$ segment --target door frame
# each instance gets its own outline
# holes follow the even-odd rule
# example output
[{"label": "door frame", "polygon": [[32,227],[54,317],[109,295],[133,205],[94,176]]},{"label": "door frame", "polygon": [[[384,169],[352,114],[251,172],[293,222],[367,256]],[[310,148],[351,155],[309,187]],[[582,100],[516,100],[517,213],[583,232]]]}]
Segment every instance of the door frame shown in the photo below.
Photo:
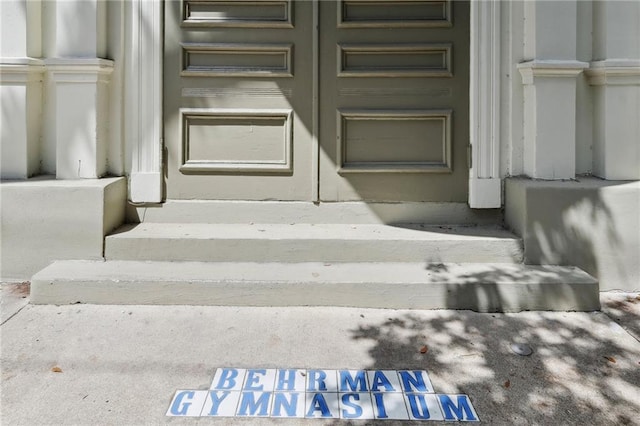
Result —
[{"label": "door frame", "polygon": [[[125,28],[124,41],[126,52],[125,77],[125,117],[130,118],[125,125],[125,148],[131,161],[129,185],[129,199],[136,203],[159,203],[163,201],[163,160],[164,143],[162,135],[163,127],[163,47],[164,0],[132,0],[125,2]],[[469,97],[470,119],[469,148],[470,152],[468,202],[471,208],[497,208],[501,207],[500,150],[500,116],[501,24],[500,19],[501,3],[497,1],[470,0],[470,78]],[[316,62],[314,69],[314,80],[318,79]],[[312,120],[317,123],[317,106]],[[317,129],[313,129],[314,137],[317,144]],[[318,95],[315,83],[313,97]],[[317,35],[313,47],[317,48]],[[315,20],[319,16],[314,9]],[[313,8],[317,8],[316,0]]]}]

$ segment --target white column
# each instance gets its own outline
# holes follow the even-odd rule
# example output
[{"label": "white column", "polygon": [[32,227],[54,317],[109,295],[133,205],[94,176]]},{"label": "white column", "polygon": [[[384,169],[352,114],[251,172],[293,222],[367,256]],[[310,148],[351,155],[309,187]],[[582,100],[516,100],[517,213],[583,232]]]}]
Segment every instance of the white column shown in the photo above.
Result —
[{"label": "white column", "polygon": [[39,1],[14,0],[0,1],[0,92],[1,114],[0,118],[1,150],[1,177],[5,179],[25,179],[40,172],[40,150],[42,90],[43,71],[42,62],[38,59],[41,53],[41,5]]},{"label": "white column", "polygon": [[106,175],[108,135],[108,93],[107,86],[113,66],[112,61],[102,59],[106,49],[106,2],[98,0],[57,0],[55,6],[54,57],[45,60],[53,88],[49,101],[55,105],[55,129],[47,129],[55,132],[56,148],[56,178],[61,179],[96,178]]},{"label": "white column", "polygon": [[594,60],[586,73],[590,83],[594,88],[594,143],[593,147],[594,167],[594,174],[605,179],[618,180],[640,179],[640,3],[632,1],[600,2],[594,4]]},{"label": "white column", "polygon": [[524,93],[524,173],[531,177],[545,179],[575,179],[576,135],[576,78],[589,64],[576,60],[577,10],[575,1],[538,1],[525,2],[525,56],[532,59],[518,65],[525,86]]}]

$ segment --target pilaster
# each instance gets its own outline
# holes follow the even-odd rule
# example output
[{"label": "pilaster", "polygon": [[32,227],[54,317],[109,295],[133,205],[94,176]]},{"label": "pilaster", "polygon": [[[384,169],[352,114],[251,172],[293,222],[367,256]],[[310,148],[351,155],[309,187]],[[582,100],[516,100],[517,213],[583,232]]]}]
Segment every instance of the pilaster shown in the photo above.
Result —
[{"label": "pilaster", "polygon": [[594,102],[594,140],[593,147],[594,165],[594,174],[607,180],[633,180],[640,179],[640,122],[638,115],[640,108],[640,2],[611,2],[599,1],[594,3],[594,60],[586,72],[589,84],[593,86]]},{"label": "pilaster", "polygon": [[106,174],[107,165],[109,112],[108,97],[108,86],[113,67],[113,62],[102,58],[106,51],[106,2],[98,0],[57,0],[55,4],[55,24],[51,36],[54,40],[51,52],[54,56],[45,60],[49,81],[48,102],[54,106],[51,110],[52,116],[51,127],[45,130],[55,135],[56,179],[100,178]]},{"label": "pilaster", "polygon": [[56,143],[56,179],[97,178],[105,175],[107,162],[108,100],[107,86],[113,67],[113,61],[102,59],[57,58],[45,60],[54,88],[53,99],[55,103]]},{"label": "pilaster", "polygon": [[524,83],[524,171],[529,177],[544,179],[575,179],[576,161],[576,78],[589,64],[576,60],[577,10],[575,1],[550,2],[546,1],[533,1],[525,3],[525,56],[531,59],[517,65]]},{"label": "pilaster", "polygon": [[543,61],[537,60],[519,64],[518,68],[522,76],[524,87],[524,172],[530,177],[542,179],[575,179],[576,137],[576,77],[589,65],[585,62],[573,61]]}]

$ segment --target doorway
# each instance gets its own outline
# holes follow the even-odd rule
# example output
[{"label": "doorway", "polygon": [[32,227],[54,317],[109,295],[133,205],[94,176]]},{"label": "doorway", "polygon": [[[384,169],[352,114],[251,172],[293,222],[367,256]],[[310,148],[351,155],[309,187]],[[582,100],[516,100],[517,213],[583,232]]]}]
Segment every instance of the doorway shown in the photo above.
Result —
[{"label": "doorway", "polygon": [[206,1],[186,0],[166,2],[165,19],[164,116],[167,157],[167,199],[186,199],[314,201],[466,202],[468,189],[467,146],[469,130],[469,2],[433,1]]}]

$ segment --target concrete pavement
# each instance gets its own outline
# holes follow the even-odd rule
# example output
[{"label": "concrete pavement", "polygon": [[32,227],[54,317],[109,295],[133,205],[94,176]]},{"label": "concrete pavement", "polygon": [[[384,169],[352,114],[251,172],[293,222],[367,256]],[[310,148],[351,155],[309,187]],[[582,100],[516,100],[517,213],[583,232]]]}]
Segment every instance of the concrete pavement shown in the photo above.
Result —
[{"label": "concrete pavement", "polygon": [[[514,314],[480,314],[468,311],[423,311],[350,308],[280,308],[179,306],[27,305],[26,286],[3,284],[1,296],[2,322],[0,329],[2,388],[0,421],[4,425],[75,424],[247,424],[319,425],[366,424],[362,421],[234,418],[172,418],[164,416],[176,389],[208,389],[217,367],[396,369],[427,369],[436,392],[468,394],[483,424],[594,424],[640,424],[640,297],[636,294],[602,293],[602,312],[526,312]],[[534,353],[526,358],[511,352],[510,344],[519,340],[533,346]],[[397,424],[425,424],[406,421]]]}]

